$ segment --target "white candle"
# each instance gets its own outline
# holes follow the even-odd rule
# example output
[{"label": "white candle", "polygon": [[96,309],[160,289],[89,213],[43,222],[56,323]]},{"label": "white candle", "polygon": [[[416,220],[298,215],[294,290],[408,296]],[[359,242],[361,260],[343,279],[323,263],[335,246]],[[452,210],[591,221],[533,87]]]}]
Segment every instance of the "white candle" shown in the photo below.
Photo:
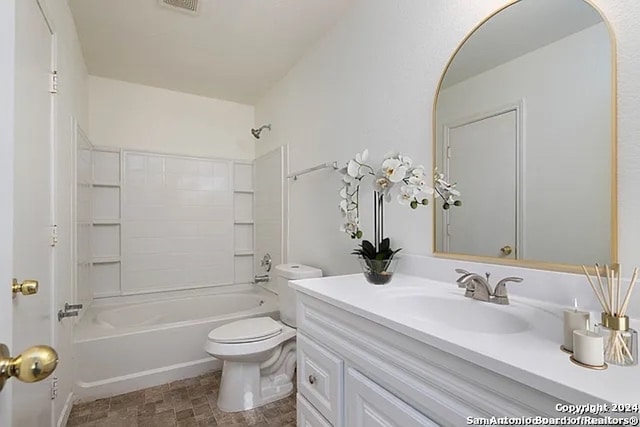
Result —
[{"label": "white candle", "polygon": [[574,309],[566,310],[564,312],[564,340],[563,347],[568,351],[573,351],[573,330],[589,330],[589,313],[584,311],[578,311],[577,306],[577,300],[574,300]]},{"label": "white candle", "polygon": [[604,348],[603,337],[596,333],[586,330],[573,330],[573,355],[574,359],[584,364],[592,366],[602,366],[604,363]]}]

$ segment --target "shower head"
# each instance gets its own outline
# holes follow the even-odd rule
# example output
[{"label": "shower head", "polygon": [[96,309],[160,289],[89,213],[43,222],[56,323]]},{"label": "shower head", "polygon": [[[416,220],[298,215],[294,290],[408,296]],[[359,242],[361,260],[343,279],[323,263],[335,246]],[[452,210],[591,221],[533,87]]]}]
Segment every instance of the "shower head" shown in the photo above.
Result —
[{"label": "shower head", "polygon": [[257,139],[261,138],[260,137],[261,132],[265,129],[271,130],[271,124],[265,124],[267,125],[263,125],[256,129],[254,128],[251,129],[251,134]]}]

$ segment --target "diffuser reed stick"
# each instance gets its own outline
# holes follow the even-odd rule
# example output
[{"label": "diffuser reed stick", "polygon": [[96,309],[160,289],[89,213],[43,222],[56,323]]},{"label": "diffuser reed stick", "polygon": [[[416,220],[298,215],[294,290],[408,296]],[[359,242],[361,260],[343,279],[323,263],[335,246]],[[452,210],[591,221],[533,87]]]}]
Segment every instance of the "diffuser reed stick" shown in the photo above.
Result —
[{"label": "diffuser reed stick", "polygon": [[583,264],[582,268],[585,274],[597,299],[601,306],[603,311],[607,311],[605,303],[603,298],[596,288],[596,287],[589,274],[588,271],[584,265]]},{"label": "diffuser reed stick", "polygon": [[634,268],[632,278],[622,298],[621,265],[617,264],[612,267],[605,265],[603,273],[606,277],[606,287],[601,276],[601,267],[596,263],[595,268],[597,286],[584,265],[582,269],[597,299],[603,310],[602,315],[602,323],[595,327],[605,333],[605,344],[604,355],[606,361],[620,365],[635,365],[637,361],[637,334],[633,329],[629,329],[629,320],[626,314],[634,287],[638,278],[639,272],[638,267]]},{"label": "diffuser reed stick", "polygon": [[[605,311],[607,312],[611,311],[607,300],[599,268],[599,264],[596,263],[595,266],[596,275],[600,290],[603,297],[603,301],[605,302]],[[588,273],[586,273],[587,275],[588,277]],[[586,267],[585,270],[586,272]]]}]

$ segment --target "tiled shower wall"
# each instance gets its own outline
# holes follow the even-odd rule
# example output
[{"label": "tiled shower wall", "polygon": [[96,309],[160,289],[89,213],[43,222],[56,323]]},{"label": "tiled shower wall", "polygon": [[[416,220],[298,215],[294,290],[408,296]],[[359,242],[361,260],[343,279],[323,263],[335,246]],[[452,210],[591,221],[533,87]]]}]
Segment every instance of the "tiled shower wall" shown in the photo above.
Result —
[{"label": "tiled shower wall", "polygon": [[93,150],[92,257],[92,294],[96,298],[196,288],[249,282],[253,280],[253,165],[249,162],[191,157],[121,150],[104,147]]},{"label": "tiled shower wall", "polygon": [[132,153],[124,152],[122,224],[122,291],[127,292],[152,291],[234,283],[233,256],[233,206],[232,161],[183,158],[154,154]]}]

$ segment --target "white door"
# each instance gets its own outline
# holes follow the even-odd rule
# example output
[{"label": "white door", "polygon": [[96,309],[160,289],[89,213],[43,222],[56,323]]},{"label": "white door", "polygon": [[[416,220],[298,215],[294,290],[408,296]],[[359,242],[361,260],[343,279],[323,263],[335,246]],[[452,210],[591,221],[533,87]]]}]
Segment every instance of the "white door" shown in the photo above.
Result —
[{"label": "white door", "polygon": [[[12,223],[12,275],[20,282],[31,278],[39,282],[38,293],[31,295],[18,294],[14,300],[8,290],[10,283],[4,282],[0,284],[6,291],[0,292],[0,308],[9,310],[3,317],[1,341],[9,347],[11,356],[16,356],[33,345],[51,345],[53,325],[52,313],[53,281],[53,249],[51,245],[52,221],[52,174],[53,96],[50,92],[50,79],[53,57],[53,35],[40,7],[36,0],[15,0],[15,62],[13,116],[14,137],[8,144],[13,144],[13,220],[9,219],[6,212],[0,216],[4,230]],[[2,426],[38,427],[52,425],[52,405],[49,380],[27,384],[12,378],[0,395],[0,407],[4,411],[9,405],[13,411],[0,414]],[[30,371],[41,369],[40,359],[29,359]],[[3,262],[11,258],[11,253],[2,252]]]},{"label": "white door", "polygon": [[515,110],[505,112],[448,129],[448,141],[447,176],[455,182],[462,195],[463,205],[443,212],[448,227],[445,233],[448,252],[462,254],[516,259],[517,237],[517,193],[517,114]]}]

